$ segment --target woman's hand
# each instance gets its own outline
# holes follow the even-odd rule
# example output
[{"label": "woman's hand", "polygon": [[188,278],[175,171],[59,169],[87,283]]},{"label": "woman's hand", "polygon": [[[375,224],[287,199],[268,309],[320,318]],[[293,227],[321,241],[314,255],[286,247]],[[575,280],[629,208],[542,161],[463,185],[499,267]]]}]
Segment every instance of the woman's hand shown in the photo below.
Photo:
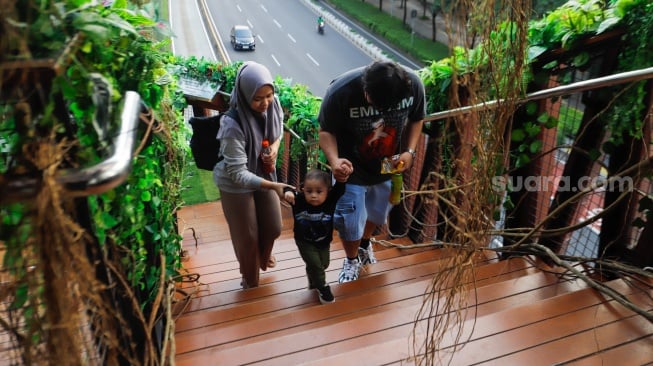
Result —
[{"label": "woman's hand", "polygon": [[276,164],[277,156],[278,158],[278,153],[280,146],[280,138],[270,145],[270,153],[268,154],[263,154],[262,159],[264,163],[269,164]]},{"label": "woman's hand", "polygon": [[276,161],[278,154],[278,146],[276,149],[273,147],[271,147],[269,153],[270,154],[263,154],[263,158],[266,163],[276,163]]},{"label": "woman's hand", "polygon": [[296,188],[292,186],[281,182],[270,182],[271,184],[270,189],[274,190],[277,194],[279,196],[280,200],[285,200],[284,188],[289,188],[293,190]]},{"label": "woman's hand", "polygon": [[262,153],[261,156],[261,161],[266,165],[276,165],[277,151],[273,149],[270,149],[270,153],[268,154]]}]

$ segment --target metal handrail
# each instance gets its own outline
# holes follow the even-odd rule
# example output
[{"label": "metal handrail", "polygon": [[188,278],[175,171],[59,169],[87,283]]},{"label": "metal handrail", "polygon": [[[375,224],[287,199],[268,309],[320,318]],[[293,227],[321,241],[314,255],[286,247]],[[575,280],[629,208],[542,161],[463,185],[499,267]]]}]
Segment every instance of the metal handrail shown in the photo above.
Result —
[{"label": "metal handrail", "polygon": [[[653,78],[653,67],[615,74],[555,87],[527,94],[524,98],[517,101],[517,104],[522,104],[529,101],[561,96],[574,93],[603,87],[616,85],[634,81],[638,81]],[[472,112],[476,112],[488,110],[498,107],[506,99],[500,99],[481,103],[475,105],[462,107],[448,110],[427,115],[424,119],[425,122],[440,120]]]},{"label": "metal handrail", "polygon": [[[55,180],[62,185],[68,195],[76,197],[103,193],[121,184],[128,176],[131,166],[132,156],[136,135],[136,129],[142,107],[140,95],[132,91],[126,91],[121,114],[121,123],[119,132],[113,140],[111,156],[97,164],[89,167],[76,169],[63,169],[57,173]],[[39,178],[23,176],[11,179],[0,186],[2,193],[0,197],[0,202],[17,202],[35,197],[38,192],[41,182]]]}]

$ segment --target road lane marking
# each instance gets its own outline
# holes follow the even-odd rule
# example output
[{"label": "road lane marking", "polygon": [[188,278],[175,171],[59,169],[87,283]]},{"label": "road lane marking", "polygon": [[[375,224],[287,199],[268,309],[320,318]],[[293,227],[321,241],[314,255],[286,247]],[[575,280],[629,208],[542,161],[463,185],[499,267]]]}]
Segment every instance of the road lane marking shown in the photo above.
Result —
[{"label": "road lane marking", "polygon": [[271,54],[272,59],[274,60],[277,65],[278,66],[280,67],[281,65],[274,55],[275,54]]},{"label": "road lane marking", "polygon": [[319,66],[319,63],[308,53],[306,53],[307,57],[317,66]]}]

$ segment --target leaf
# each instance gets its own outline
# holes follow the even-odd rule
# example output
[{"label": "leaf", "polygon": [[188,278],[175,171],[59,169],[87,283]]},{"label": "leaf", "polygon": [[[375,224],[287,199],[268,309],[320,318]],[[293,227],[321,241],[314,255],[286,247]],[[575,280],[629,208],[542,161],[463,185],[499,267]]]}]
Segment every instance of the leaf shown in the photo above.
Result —
[{"label": "leaf", "polygon": [[530,122],[529,122],[524,125],[524,127],[529,137],[534,137],[538,135],[541,131],[541,129],[540,125]]},{"label": "leaf", "polygon": [[143,191],[141,194],[141,200],[144,202],[148,202],[152,200],[152,193],[149,191]]},{"label": "leaf", "polygon": [[549,117],[549,114],[545,112],[538,116],[537,120],[539,123],[543,123],[547,121]]},{"label": "leaf", "polygon": [[519,155],[516,164],[517,169],[526,165],[531,161],[530,157],[526,154],[522,154],[524,153],[520,154]]},{"label": "leaf", "polygon": [[617,24],[621,21],[621,19],[613,16],[614,17],[609,17],[602,21],[597,29],[596,34],[600,34],[611,28]]},{"label": "leaf", "polygon": [[537,46],[530,46],[528,49],[528,58],[530,61],[534,60],[539,56],[549,50],[548,49],[547,47]]},{"label": "leaf", "polygon": [[545,127],[545,128],[549,129],[557,127],[559,124],[559,119],[553,116],[549,116],[549,117],[544,125]]},{"label": "leaf", "polygon": [[529,147],[530,152],[534,154],[540,152],[543,144],[541,140],[536,140],[532,142]]},{"label": "leaf", "polygon": [[571,64],[579,68],[587,64],[590,60],[590,56],[588,52],[582,52],[575,57],[574,57]]},{"label": "leaf", "polygon": [[542,67],[544,70],[548,70],[553,69],[557,66],[558,66],[558,61],[552,61],[546,64]]},{"label": "leaf", "polygon": [[20,282],[16,287],[14,293],[14,299],[10,307],[11,310],[23,308],[27,301],[29,296],[29,288],[27,283]]},{"label": "leaf", "polygon": [[118,220],[108,212],[102,212],[100,218],[102,225],[102,227],[108,229],[112,228],[116,226],[118,222]]},{"label": "leaf", "polygon": [[536,114],[534,113],[536,113],[538,109],[538,105],[537,103],[533,101],[529,101],[526,105],[525,108],[527,115],[531,116]]},{"label": "leaf", "polygon": [[525,140],[526,135],[523,129],[514,129],[512,132],[511,136],[511,140],[515,142],[520,142]]}]

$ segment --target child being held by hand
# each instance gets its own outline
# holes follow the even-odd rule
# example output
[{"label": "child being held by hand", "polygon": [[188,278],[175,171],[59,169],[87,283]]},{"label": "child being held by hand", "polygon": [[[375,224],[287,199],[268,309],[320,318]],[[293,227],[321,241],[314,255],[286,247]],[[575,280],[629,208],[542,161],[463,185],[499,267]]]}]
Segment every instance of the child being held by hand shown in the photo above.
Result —
[{"label": "child being held by hand", "polygon": [[319,299],[322,304],[334,302],[335,299],[326,280],[325,270],[328,268],[330,259],[330,246],[333,236],[333,214],[338,200],[344,193],[346,184],[338,182],[331,188],[331,174],[318,169],[313,169],[306,174],[301,191],[297,192],[287,188],[284,194],[284,199],[292,205],[294,224],[294,237],[301,256],[306,265],[306,272],[309,284],[309,289],[317,289]]}]

